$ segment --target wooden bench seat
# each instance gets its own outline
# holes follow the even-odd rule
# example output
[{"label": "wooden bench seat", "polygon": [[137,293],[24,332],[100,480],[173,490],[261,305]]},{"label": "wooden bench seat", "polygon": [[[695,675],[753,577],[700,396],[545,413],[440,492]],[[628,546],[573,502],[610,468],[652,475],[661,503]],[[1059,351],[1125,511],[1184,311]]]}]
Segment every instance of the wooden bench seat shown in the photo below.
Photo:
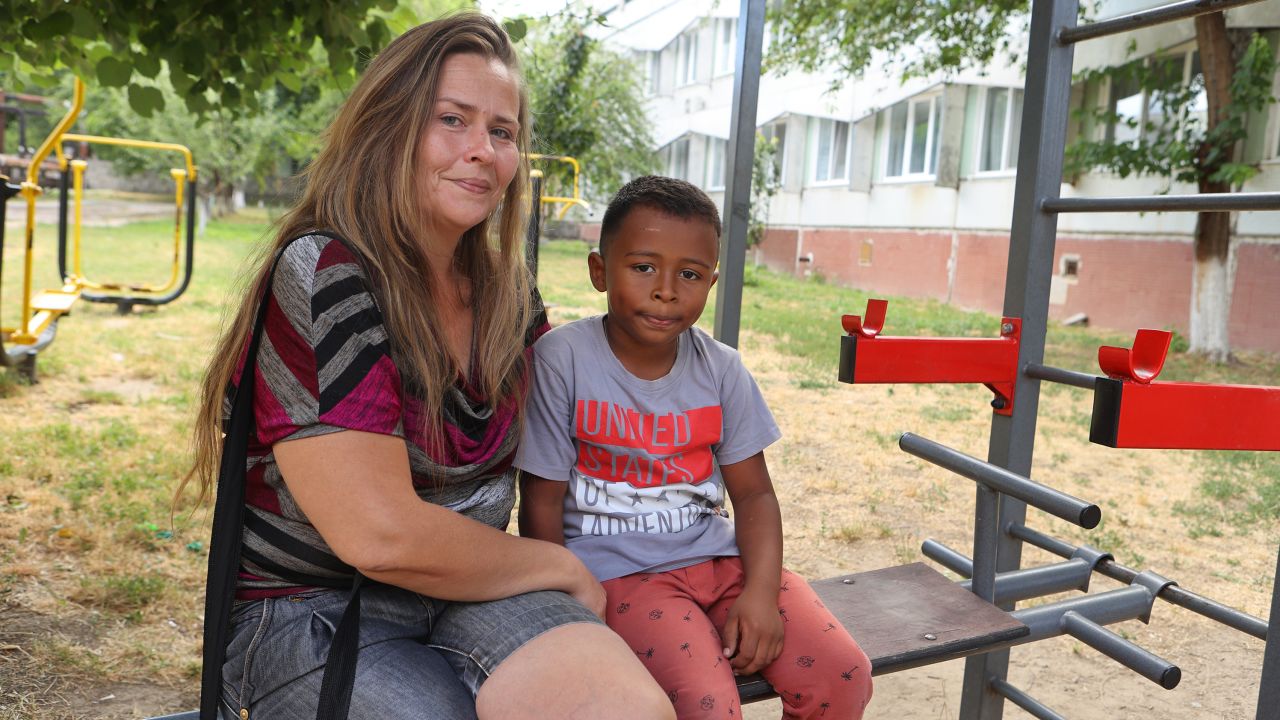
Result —
[{"label": "wooden bench seat", "polygon": [[[916,563],[816,581],[811,584],[827,606],[852,634],[871,660],[873,675],[881,675],[971,655],[1005,646],[1029,633],[1029,629],[1003,611],[977,597],[923,563]],[[739,678],[738,686],[742,702],[748,703],[777,697],[772,688],[759,674]],[[152,720],[196,720],[198,714],[189,712]]]},{"label": "wooden bench seat", "polygon": [[[871,661],[873,675],[881,675],[962,657],[1001,647],[1028,634],[1029,629],[1003,611],[979,598],[923,563],[916,563],[816,581],[812,585],[825,604],[852,634]],[[738,686],[742,702],[747,703],[776,697],[772,688],[759,674],[739,678]]]}]

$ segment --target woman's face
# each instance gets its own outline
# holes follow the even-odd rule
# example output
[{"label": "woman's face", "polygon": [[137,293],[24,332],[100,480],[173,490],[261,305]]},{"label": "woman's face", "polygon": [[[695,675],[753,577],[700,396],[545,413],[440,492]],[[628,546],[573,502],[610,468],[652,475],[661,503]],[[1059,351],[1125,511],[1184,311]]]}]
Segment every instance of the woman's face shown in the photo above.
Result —
[{"label": "woman's face", "polygon": [[519,92],[515,76],[501,61],[470,53],[451,55],[445,60],[439,78],[435,102],[417,149],[417,167],[419,200],[432,241],[452,241],[490,215],[498,205],[516,172],[520,159],[516,139],[519,128]]}]

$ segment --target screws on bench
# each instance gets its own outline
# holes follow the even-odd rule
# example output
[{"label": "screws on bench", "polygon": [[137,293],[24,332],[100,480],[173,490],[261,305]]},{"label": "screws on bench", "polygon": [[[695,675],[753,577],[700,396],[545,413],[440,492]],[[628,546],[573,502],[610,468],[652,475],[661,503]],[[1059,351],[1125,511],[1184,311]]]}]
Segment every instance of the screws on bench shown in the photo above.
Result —
[{"label": "screws on bench", "polygon": [[1005,399],[1001,397],[997,397],[991,401],[991,405],[994,409],[999,410],[1004,409],[1007,403]]},{"label": "screws on bench", "polygon": [[932,633],[927,633],[923,635],[924,639],[928,640],[933,641],[937,639],[936,635]]},{"label": "screws on bench", "polygon": [[847,578],[842,580],[843,585],[844,584],[849,585],[855,584],[855,580],[853,579]]}]

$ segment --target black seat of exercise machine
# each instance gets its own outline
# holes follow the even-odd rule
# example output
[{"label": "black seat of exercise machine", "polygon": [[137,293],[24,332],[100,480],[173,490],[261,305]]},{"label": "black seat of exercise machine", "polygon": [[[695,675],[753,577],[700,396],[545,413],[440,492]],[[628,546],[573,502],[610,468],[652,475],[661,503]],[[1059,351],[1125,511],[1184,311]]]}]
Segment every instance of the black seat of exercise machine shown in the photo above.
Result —
[{"label": "black seat of exercise machine", "polygon": [[[872,675],[880,675],[975,654],[999,647],[1028,634],[1028,628],[1005,612],[972,594],[925,564],[916,563],[816,581],[812,585],[825,604],[857,640],[872,662]],[[770,685],[758,675],[739,678],[738,685],[742,703],[762,700],[776,696]]]}]

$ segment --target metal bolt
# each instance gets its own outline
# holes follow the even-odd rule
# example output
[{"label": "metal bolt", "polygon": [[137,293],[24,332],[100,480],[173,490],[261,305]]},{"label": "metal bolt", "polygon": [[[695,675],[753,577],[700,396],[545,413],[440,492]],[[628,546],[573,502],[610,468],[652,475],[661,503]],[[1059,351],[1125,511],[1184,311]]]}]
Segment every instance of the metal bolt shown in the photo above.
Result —
[{"label": "metal bolt", "polygon": [[855,584],[855,580],[847,578],[842,580],[843,585],[844,584],[849,585]]},{"label": "metal bolt", "polygon": [[1001,324],[1001,330],[1002,334],[1011,334],[1014,329],[1013,323],[1006,322]]},{"label": "metal bolt", "polygon": [[1007,403],[1003,397],[997,397],[991,401],[991,405],[995,410],[1001,410],[1005,408]]},{"label": "metal bolt", "polygon": [[923,635],[924,639],[931,641],[933,641],[937,639],[936,635],[931,633],[927,633]]}]

